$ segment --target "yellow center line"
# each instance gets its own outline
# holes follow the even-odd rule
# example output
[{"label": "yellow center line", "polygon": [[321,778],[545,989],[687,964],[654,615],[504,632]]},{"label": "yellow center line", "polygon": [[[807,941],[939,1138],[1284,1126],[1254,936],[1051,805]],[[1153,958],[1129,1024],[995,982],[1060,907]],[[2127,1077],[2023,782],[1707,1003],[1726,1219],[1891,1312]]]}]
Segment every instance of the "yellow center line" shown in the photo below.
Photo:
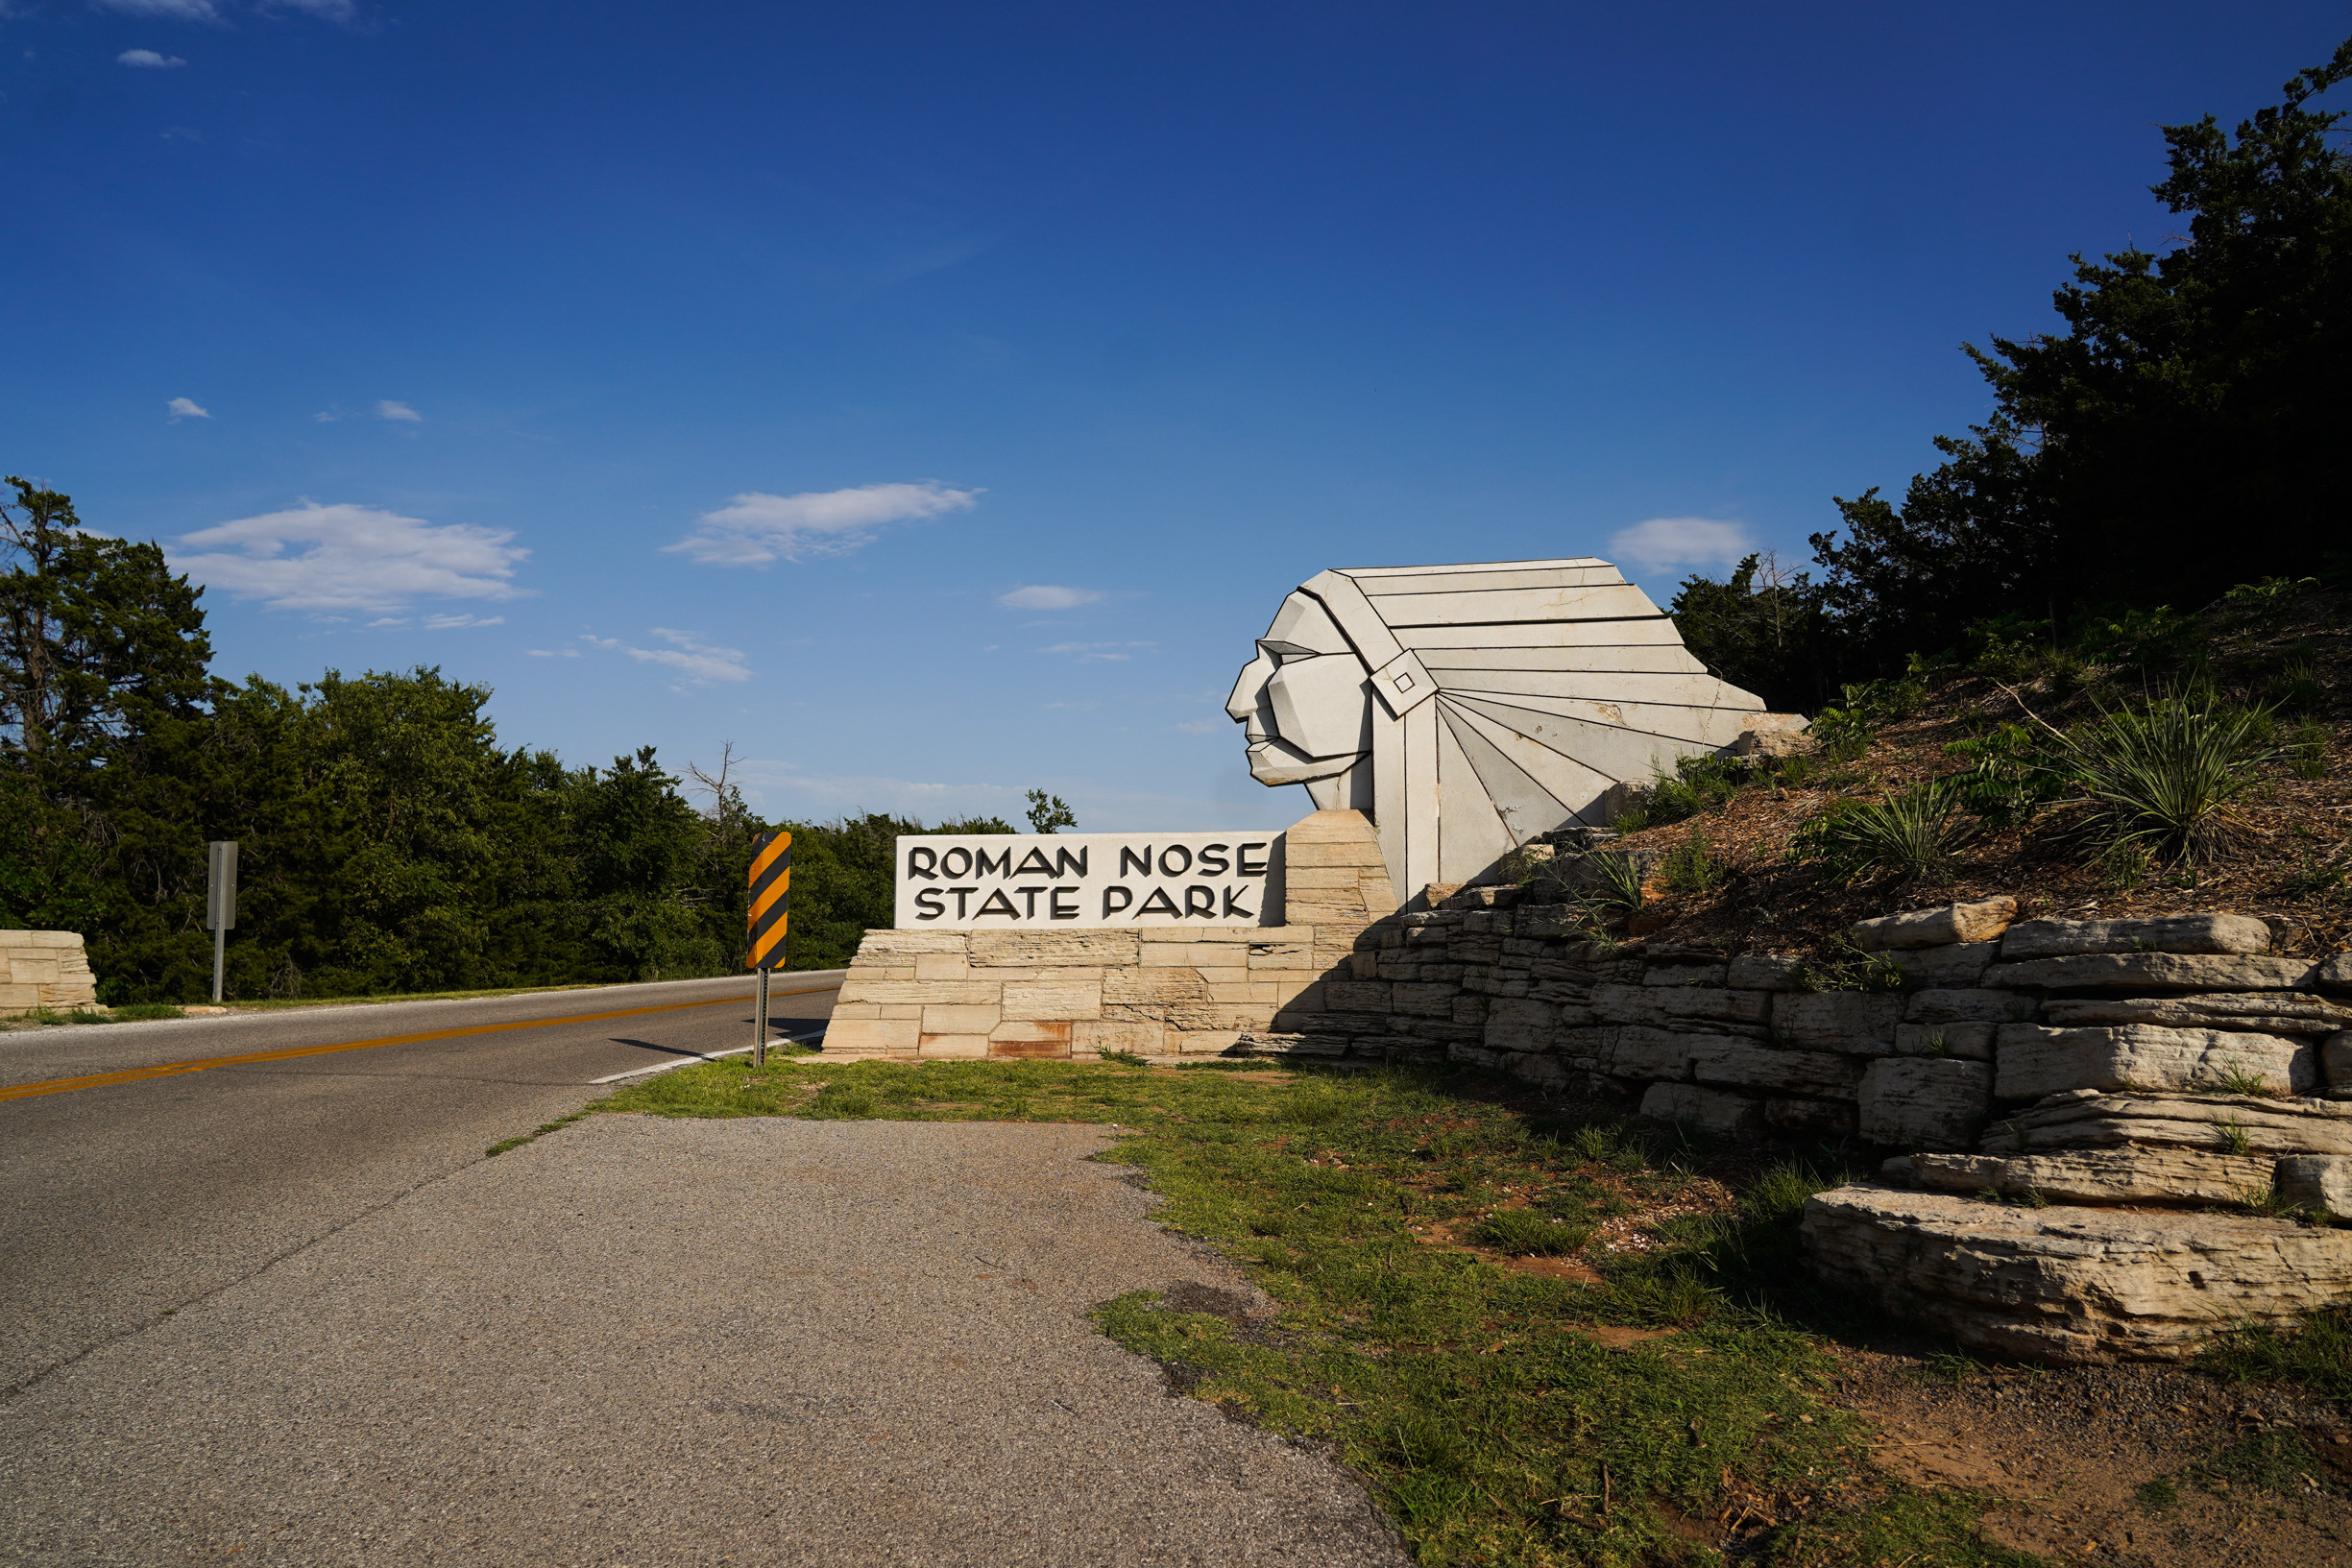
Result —
[{"label": "yellow center line", "polygon": [[[619,1019],[715,1005],[740,1004],[753,999],[744,995],[556,1018],[528,1020],[422,1032],[367,1040],[311,1046],[156,1065],[64,1079],[0,1087],[0,1101],[196,1073],[214,1068],[281,1061],[329,1053],[534,1028]],[[779,997],[820,994],[839,987],[818,987],[770,994]]]}]

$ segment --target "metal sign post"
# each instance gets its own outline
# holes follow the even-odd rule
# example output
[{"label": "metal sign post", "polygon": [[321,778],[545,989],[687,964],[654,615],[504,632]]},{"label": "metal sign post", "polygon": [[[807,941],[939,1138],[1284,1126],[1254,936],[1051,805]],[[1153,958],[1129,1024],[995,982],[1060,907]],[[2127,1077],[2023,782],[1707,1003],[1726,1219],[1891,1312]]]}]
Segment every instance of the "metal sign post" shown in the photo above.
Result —
[{"label": "metal sign post", "polygon": [[214,934],[213,971],[211,1000],[215,1005],[223,1001],[226,935],[235,923],[238,845],[236,841],[213,841],[208,844],[207,880],[206,925]]},{"label": "metal sign post", "polygon": [[755,1067],[765,1066],[769,1025],[769,987],[771,971],[786,960],[786,940],[788,916],[791,834],[788,831],[763,834],[756,844],[749,873],[747,966],[757,970],[759,977],[756,1028],[753,1054]]}]

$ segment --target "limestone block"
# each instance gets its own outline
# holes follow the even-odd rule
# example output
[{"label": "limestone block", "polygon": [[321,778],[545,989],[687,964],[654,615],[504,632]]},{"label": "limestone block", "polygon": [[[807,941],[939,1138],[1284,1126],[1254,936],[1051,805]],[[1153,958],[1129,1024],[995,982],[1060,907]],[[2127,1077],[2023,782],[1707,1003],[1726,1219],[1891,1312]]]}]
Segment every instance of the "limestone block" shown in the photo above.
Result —
[{"label": "limestone block", "polygon": [[923,1009],[920,1021],[924,1034],[971,1034],[984,1037],[1002,1022],[1003,1013],[997,1005],[929,1005]]},{"label": "limestone block", "polygon": [[1286,835],[1284,856],[1286,876],[1296,876],[1300,870],[1330,867],[1344,867],[1365,870],[1383,867],[1376,842],[1327,841],[1320,842],[1300,839],[1295,832]]},{"label": "limestone block", "polygon": [[1929,1189],[1975,1194],[1988,1191],[2010,1196],[2037,1195],[2057,1203],[2238,1203],[2271,1191],[2273,1160],[2266,1156],[2237,1156],[2219,1150],[2128,1146],[2120,1148],[2019,1156],[1922,1153],[1913,1162],[1915,1181]]},{"label": "limestone block", "polygon": [[1331,981],[1324,986],[1324,1005],[1335,1011],[1386,1014],[1392,1010],[1394,985],[1387,981]]},{"label": "limestone block", "polygon": [[1807,1098],[1773,1098],[1764,1101],[1765,1122],[1773,1130],[1786,1134],[1837,1138],[1852,1136],[1856,1130],[1856,1107],[1851,1104]]},{"label": "limestone block", "polygon": [[1983,989],[1931,989],[1912,993],[1903,1017],[1907,1024],[1946,1024],[1963,1022],[2011,1023],[2031,1019],[2036,1006],[2032,1000],[2012,992]]},{"label": "limestone block", "polygon": [[1691,1056],[1706,1037],[1652,1027],[1635,1026],[1612,1030],[1605,1051],[1606,1070],[1611,1076],[1635,1081],[1687,1081],[1691,1075]]},{"label": "limestone block", "polygon": [[1986,986],[2060,990],[2190,991],[2249,991],[2307,988],[2315,981],[2318,966],[2306,959],[2237,955],[2183,955],[2154,953],[2065,956],[1994,965],[1982,978]]},{"label": "limestone block", "polygon": [[844,981],[837,999],[842,1001],[865,1001],[920,1005],[933,1004],[995,1004],[1001,1000],[1002,981],[934,981],[868,979],[853,972]]},{"label": "limestone block", "polygon": [[923,1010],[922,1005],[908,1003],[881,1003],[878,1008],[878,1015],[885,1020],[919,1020]]},{"label": "limestone block", "polygon": [[1831,1050],[1859,1055],[1879,1055],[1892,1051],[1896,1026],[1903,1021],[1906,1003],[1903,996],[1856,992],[1825,992],[1817,993],[1781,993],[1772,997],[1770,1025],[1778,1041],[1800,1049]]},{"label": "limestone block", "polygon": [[2275,1155],[2309,1153],[2352,1154],[2352,1102],[2316,1099],[2281,1099],[2238,1096],[2139,1092],[2115,1094],[2082,1091],[2055,1097],[1989,1125],[1979,1146],[1982,1152],[2005,1154],[2141,1145]]},{"label": "limestone block", "polygon": [[1999,1025],[1990,1022],[1957,1022],[1939,1024],[1902,1024],[1896,1030],[1893,1052],[1899,1056],[1941,1056],[1988,1062],[1994,1058],[1994,1043]]},{"label": "limestone block", "polygon": [[2314,993],[2291,991],[2211,993],[2135,999],[2059,999],[2044,1003],[2044,1017],[2051,1025],[2072,1025],[2146,1024],[2165,1026],[2240,1029],[2278,1034],[2325,1034],[2352,1028],[2352,1006]]},{"label": "limestone block", "polygon": [[1853,1099],[1855,1096],[1862,1064],[1842,1054],[1776,1049],[1742,1039],[1697,1037],[1691,1048],[1692,1075],[1698,1083],[1809,1098]]},{"label": "limestone block", "polygon": [[1886,956],[1904,972],[1913,985],[1920,988],[1974,988],[1986,983],[1985,975],[1998,956],[2000,943],[1987,941],[1916,950],[1887,952]]},{"label": "limestone block", "polygon": [[2052,1029],[2030,1024],[2002,1025],[1997,1037],[1998,1097],[2005,1100],[2031,1099],[2074,1090],[2115,1090],[2130,1087],[2175,1090],[2220,1087],[2233,1073],[2256,1073],[2266,1089],[2280,1093],[2305,1094],[2319,1082],[2317,1054],[2309,1042],[2288,1037],[2205,1029],[2169,1029],[2146,1025]]},{"label": "limestone block", "polygon": [[1990,1064],[1948,1058],[1889,1057],[1872,1061],[1861,1076],[1857,1097],[1860,1135],[1867,1141],[1913,1149],[1947,1150],[1967,1149],[1976,1140],[1991,1109],[1994,1072]]},{"label": "limestone block", "polygon": [[2352,1031],[2344,1031],[2330,1036],[2323,1044],[2321,1049],[2322,1070],[2329,1092],[2335,1094],[2352,1092]]},{"label": "limestone block", "polygon": [[1277,1004],[1281,1000],[1277,987],[1266,982],[1246,980],[1242,981],[1212,981],[1208,984],[1209,1000],[1215,1002],[1256,1003]]},{"label": "limestone block", "polygon": [[960,980],[969,977],[970,967],[966,956],[960,953],[922,953],[915,955],[912,977],[919,980]]},{"label": "limestone block", "polygon": [[1732,959],[1728,966],[1726,983],[1733,988],[1770,992],[1803,990],[1798,977],[1803,966],[1801,959],[1772,955],[1740,955]]},{"label": "limestone block", "polygon": [[1174,1036],[1176,1053],[1187,1056],[1214,1056],[1225,1054],[1237,1046],[1241,1038],[1241,1030],[1205,1030],[1186,1031]]},{"label": "limestone block", "polygon": [[1058,930],[1029,929],[1000,931],[968,932],[970,962],[977,967],[1051,964],[1055,965],[1116,965],[1136,963],[1141,932],[1105,929]]},{"label": "limestone block", "polygon": [[2225,913],[2205,913],[2120,920],[2036,919],[2013,926],[2002,938],[2001,960],[2013,962],[2083,954],[2161,953],[2182,954],[2251,954],[2267,953],[2272,937],[2266,922],[2249,916]]},{"label": "limestone block", "polygon": [[1306,936],[1278,941],[1256,941],[1248,945],[1247,966],[1252,970],[1268,969],[1282,970],[1315,967],[1314,941]]},{"label": "limestone block", "polygon": [[983,1058],[989,1055],[991,1043],[987,1033],[934,1033],[927,1030],[919,1038],[917,1056],[926,1059]]},{"label": "limestone block", "polygon": [[1661,987],[1699,987],[1721,988],[1725,984],[1728,973],[1728,964],[1696,963],[1692,964],[1651,964],[1645,970],[1642,982],[1645,986]]},{"label": "limestone block", "polygon": [[1102,984],[1102,996],[1105,1004],[1152,1005],[1200,1002],[1208,1001],[1207,986],[1197,968],[1191,966],[1155,968],[1136,967],[1106,970]]},{"label": "limestone block", "polygon": [[1755,1098],[1715,1090],[1680,1084],[1661,1083],[1653,1085],[1644,1095],[1637,1114],[1646,1118],[1682,1122],[1714,1136],[1752,1137],[1762,1132],[1762,1108]]},{"label": "limestone block", "polygon": [[1464,994],[1453,997],[1451,1016],[1453,1022],[1466,1025],[1483,1025],[1488,1017],[1489,1003],[1487,998],[1475,995]]},{"label": "limestone block", "polygon": [[836,1018],[828,1025],[823,1044],[823,1054],[827,1059],[916,1054],[921,1031],[919,1020],[910,1019],[903,1021],[846,1019]]},{"label": "limestone block", "polygon": [[1003,987],[1003,1015],[1006,1020],[1069,1021],[1098,1019],[1103,1016],[1103,989],[1100,982],[1007,982]]},{"label": "limestone block", "polygon": [[870,929],[861,937],[858,958],[890,959],[923,954],[964,953],[970,933],[962,930]]},{"label": "limestone block", "polygon": [[880,1004],[866,1002],[847,1002],[837,1001],[830,1014],[831,1022],[837,1023],[851,1019],[873,1020],[882,1017]]},{"label": "limestone block", "polygon": [[2352,1217],[2352,1155],[2293,1155],[2276,1161],[2275,1177],[2279,1196],[2293,1207],[2337,1218]]},{"label": "limestone block", "polygon": [[1456,988],[1450,984],[1400,983],[1392,987],[1391,1009],[1394,1014],[1420,1017],[1450,1018]]},{"label": "limestone block", "polygon": [[2352,1232],[2312,1228],[2275,1219],[2198,1213],[2136,1213],[2083,1207],[2021,1208],[1980,1203],[1955,1194],[1855,1185],[1815,1195],[1806,1206],[1800,1232],[1815,1269],[1827,1279],[1866,1289],[1890,1312],[1943,1329],[1974,1348],[2027,1359],[2073,1363],[2186,1360],[2216,1331],[2243,1322],[2283,1323],[2352,1295]]},{"label": "limestone block", "polygon": [[1972,903],[1958,903],[1937,908],[1909,911],[1859,922],[1851,929],[1854,942],[1866,951],[1927,949],[1955,944],[1983,942],[2000,938],[2016,915],[2017,900],[2004,896]]},{"label": "limestone block", "polygon": [[1766,1023],[1770,1004],[1768,993],[1702,986],[1651,987],[1646,985],[1605,983],[1590,988],[1590,1008],[1601,1022],[1657,1026],[1674,1026],[1697,1021],[1758,1026],[1758,1030]]},{"label": "limestone block", "polygon": [[2352,953],[2334,954],[2320,966],[2315,982],[2331,990],[2352,990]]},{"label": "limestone block", "polygon": [[42,1005],[41,987],[36,984],[0,984],[0,1011],[29,1011]]},{"label": "limestone block", "polygon": [[1099,1055],[1111,1051],[1122,1051],[1144,1055],[1160,1055],[1172,1049],[1164,1038],[1166,1031],[1158,1025],[1128,1021],[1100,1020],[1075,1022],[1070,1040],[1074,1054]]}]

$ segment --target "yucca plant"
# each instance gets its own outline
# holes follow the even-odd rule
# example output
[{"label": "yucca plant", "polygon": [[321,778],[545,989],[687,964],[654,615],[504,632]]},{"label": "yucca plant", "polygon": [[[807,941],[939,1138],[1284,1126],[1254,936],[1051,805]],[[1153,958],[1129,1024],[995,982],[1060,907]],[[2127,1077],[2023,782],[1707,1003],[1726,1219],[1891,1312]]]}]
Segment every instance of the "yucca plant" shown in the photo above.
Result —
[{"label": "yucca plant", "polygon": [[1976,834],[1978,826],[1964,814],[1964,784],[1955,777],[1920,781],[1879,801],[1841,801],[1799,829],[1792,846],[1799,857],[1820,862],[1849,884],[1879,874],[1913,880],[1933,877],[1948,869],[1954,852]]},{"label": "yucca plant", "polygon": [[2235,832],[2235,803],[2258,782],[2260,766],[2275,755],[2275,724],[2268,709],[2223,706],[2208,691],[2189,691],[2150,699],[2143,710],[2120,709],[2102,713],[2100,722],[2059,736],[2065,767],[2089,812],[2090,828],[2112,848],[2136,846],[2170,863],[2193,863],[2211,859],[2225,848]]}]

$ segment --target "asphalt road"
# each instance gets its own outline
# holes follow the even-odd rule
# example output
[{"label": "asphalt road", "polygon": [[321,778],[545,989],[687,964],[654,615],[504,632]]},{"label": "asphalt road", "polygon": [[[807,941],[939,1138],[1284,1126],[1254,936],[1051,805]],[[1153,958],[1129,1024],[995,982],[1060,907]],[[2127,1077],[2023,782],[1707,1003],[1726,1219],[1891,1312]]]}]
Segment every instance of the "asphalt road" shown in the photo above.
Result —
[{"label": "asphalt road", "polygon": [[[608,1094],[590,1080],[668,1059],[749,1044],[753,1025],[749,977],[462,1001],[349,1006],[0,1033],[0,1398],[107,1342],[137,1332],[484,1156],[485,1147]],[[775,991],[819,988],[771,1004],[778,1034],[821,1030],[842,975],[824,971],[778,978]],[[14,1097],[27,1086],[152,1070],[173,1064],[309,1049],[319,1053]],[[466,1029],[496,1031],[342,1049],[358,1043]]]},{"label": "asphalt road", "polygon": [[[721,981],[0,1037],[0,1562],[35,1564],[736,1564],[1188,1568],[1235,1563],[1403,1568],[1410,1559],[1357,1481],[1324,1456],[1226,1418],[1093,1330],[1089,1309],[1131,1290],[1152,1290],[1247,1327],[1273,1308],[1226,1261],[1149,1222],[1154,1199],[1093,1155],[1117,1134],[1092,1126],[588,1118],[492,1160],[483,1148],[602,1095],[594,1081],[677,1053],[729,1049],[749,1035],[748,982]],[[832,1004],[831,990],[779,1005],[787,1029],[812,1033]]]}]

